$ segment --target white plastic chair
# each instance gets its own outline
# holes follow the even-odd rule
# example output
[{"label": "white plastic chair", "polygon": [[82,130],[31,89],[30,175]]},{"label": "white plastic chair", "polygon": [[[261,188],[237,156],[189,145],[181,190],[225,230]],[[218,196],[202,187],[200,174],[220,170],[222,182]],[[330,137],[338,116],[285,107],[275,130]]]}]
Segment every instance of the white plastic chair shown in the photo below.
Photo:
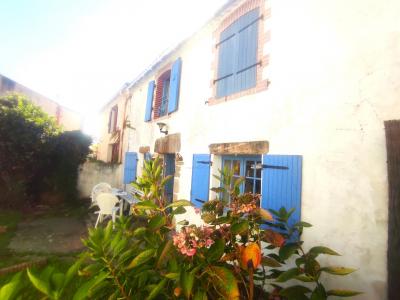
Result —
[{"label": "white plastic chair", "polygon": [[101,194],[97,195],[96,201],[96,205],[98,206],[100,210],[95,213],[98,213],[98,217],[95,226],[96,229],[98,224],[98,223],[103,221],[103,217],[106,216],[111,216],[114,224],[119,208],[120,207],[116,206],[119,202],[119,199],[114,195],[110,193],[99,193]]},{"label": "white plastic chair", "polygon": [[91,197],[91,202],[92,200],[91,206],[93,206],[97,204],[96,201],[98,195],[102,193],[110,193],[112,192],[112,188],[110,184],[102,182],[94,186],[92,190]]}]

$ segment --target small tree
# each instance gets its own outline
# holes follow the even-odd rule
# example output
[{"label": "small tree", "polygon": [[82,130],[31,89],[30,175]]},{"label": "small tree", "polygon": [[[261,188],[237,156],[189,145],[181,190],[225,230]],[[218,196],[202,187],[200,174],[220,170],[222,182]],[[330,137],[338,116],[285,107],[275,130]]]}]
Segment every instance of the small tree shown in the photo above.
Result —
[{"label": "small tree", "polygon": [[33,197],[32,190],[32,186],[29,184],[34,177],[38,175],[39,170],[43,167],[41,162],[45,161],[48,151],[47,143],[49,139],[60,134],[61,130],[53,118],[49,116],[38,107],[33,104],[24,96],[16,94],[10,94],[0,97],[0,204],[8,206],[16,206],[18,201]]}]

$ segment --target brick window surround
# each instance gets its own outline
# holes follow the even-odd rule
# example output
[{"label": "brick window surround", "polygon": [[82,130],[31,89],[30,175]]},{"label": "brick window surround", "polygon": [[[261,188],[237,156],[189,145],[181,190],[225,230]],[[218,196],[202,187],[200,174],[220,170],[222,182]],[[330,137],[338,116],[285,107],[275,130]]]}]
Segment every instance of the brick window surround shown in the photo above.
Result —
[{"label": "brick window surround", "polygon": [[164,87],[164,83],[169,77],[170,79],[171,73],[170,66],[167,66],[170,68],[165,71],[162,72],[158,77],[156,81],[156,88],[153,108],[153,119],[157,119],[161,117],[165,117],[169,114],[167,113],[163,114],[165,115],[160,116],[160,109],[162,102]]},{"label": "brick window surround", "polygon": [[[227,17],[223,20],[217,29],[213,34],[214,43],[212,48],[214,59],[211,67],[213,72],[213,77],[210,83],[212,91],[212,97],[208,100],[208,104],[212,105],[239,98],[243,96],[254,94],[267,89],[270,81],[262,78],[263,71],[269,64],[269,54],[264,54],[265,45],[270,41],[270,30],[265,31],[265,20],[269,19],[271,15],[270,2],[269,0],[248,0],[241,5],[236,9]],[[257,59],[261,64],[257,66],[256,77],[256,86],[251,88],[218,98],[216,96],[217,92],[216,88],[217,86],[214,80],[218,77],[218,57],[219,53],[217,45],[220,37],[220,34],[239,18],[250,11],[259,7],[261,19],[258,23],[258,32]]]}]

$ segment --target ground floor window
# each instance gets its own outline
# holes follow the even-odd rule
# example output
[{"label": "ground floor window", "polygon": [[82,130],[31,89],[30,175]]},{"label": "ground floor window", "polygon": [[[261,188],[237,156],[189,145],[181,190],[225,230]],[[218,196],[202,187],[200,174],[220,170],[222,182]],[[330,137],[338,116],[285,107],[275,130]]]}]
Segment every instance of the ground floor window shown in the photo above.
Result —
[{"label": "ground floor window", "polygon": [[244,182],[241,184],[240,189],[243,194],[249,192],[254,193],[261,194],[261,174],[262,168],[261,155],[258,156],[222,156],[222,168],[228,167],[227,168],[233,171],[234,178],[238,178],[242,177],[245,178]]}]

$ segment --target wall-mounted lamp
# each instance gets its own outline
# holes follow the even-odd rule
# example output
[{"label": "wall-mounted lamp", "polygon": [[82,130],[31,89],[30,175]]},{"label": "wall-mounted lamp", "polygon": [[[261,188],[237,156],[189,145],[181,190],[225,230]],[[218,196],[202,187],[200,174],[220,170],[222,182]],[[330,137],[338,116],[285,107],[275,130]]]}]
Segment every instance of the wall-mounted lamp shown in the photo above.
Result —
[{"label": "wall-mounted lamp", "polygon": [[167,125],[167,124],[160,122],[156,124],[159,126],[160,133],[164,133],[166,135],[168,134]]}]

